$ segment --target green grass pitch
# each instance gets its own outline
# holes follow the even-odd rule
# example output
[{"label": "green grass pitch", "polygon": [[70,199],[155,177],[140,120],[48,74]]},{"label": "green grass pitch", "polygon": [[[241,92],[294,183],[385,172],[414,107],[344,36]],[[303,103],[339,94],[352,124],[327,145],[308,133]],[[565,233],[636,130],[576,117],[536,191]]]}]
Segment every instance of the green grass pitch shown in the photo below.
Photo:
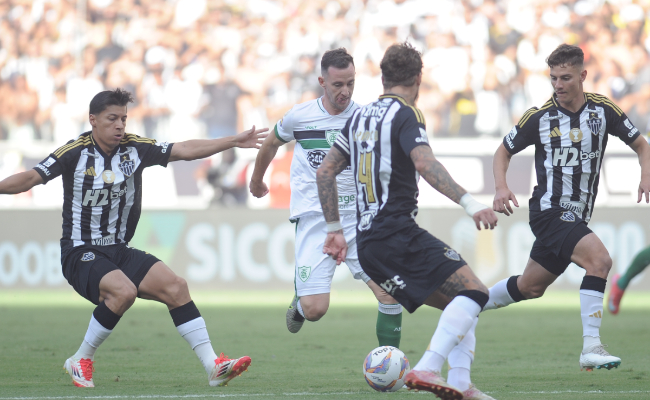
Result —
[{"label": "green grass pitch", "polygon": [[[75,388],[62,368],[65,359],[75,352],[86,330],[93,306],[72,292],[20,292],[3,290],[0,294],[0,399],[145,399],[156,398],[179,399],[221,398],[246,399],[403,399],[434,398],[431,394],[402,391],[384,394],[375,392],[363,380],[361,365],[368,352],[377,346],[375,332],[376,304],[370,292],[333,292],[329,313],[318,323],[307,323],[297,335],[290,334],[285,327],[285,311],[293,293],[196,293],[194,299],[206,320],[215,350],[233,357],[249,354],[253,361],[249,371],[223,388],[209,388],[203,369],[185,341],[179,337],[165,307],[160,304],[141,300],[124,316],[112,335],[97,352],[95,359],[95,389]],[[618,317],[605,313],[602,330],[603,342],[609,345],[609,351],[623,359],[621,367],[610,371],[581,372],[578,365],[582,336],[577,292],[547,293],[545,298],[482,314],[477,330],[478,344],[472,375],[477,386],[497,399],[650,399],[650,294],[628,292]],[[404,314],[401,348],[414,366],[424,351],[437,323],[440,312],[423,307],[413,315]]]}]

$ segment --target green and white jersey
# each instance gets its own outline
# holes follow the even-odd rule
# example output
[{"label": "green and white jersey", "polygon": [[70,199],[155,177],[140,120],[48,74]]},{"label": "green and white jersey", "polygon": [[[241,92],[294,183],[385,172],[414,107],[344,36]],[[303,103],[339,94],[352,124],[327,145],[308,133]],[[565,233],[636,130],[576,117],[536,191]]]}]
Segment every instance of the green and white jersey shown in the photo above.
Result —
[{"label": "green and white jersey", "polygon": [[[322,214],[316,183],[316,172],[336,138],[348,119],[359,106],[352,101],[346,110],[338,115],[331,115],[325,110],[321,98],[293,106],[275,126],[275,136],[283,142],[297,141],[294,151],[291,168],[290,177],[291,196],[290,205],[290,218],[294,219],[305,215]],[[347,167],[337,178],[339,201],[339,213],[344,214],[356,213],[356,188],[351,168]]]}]

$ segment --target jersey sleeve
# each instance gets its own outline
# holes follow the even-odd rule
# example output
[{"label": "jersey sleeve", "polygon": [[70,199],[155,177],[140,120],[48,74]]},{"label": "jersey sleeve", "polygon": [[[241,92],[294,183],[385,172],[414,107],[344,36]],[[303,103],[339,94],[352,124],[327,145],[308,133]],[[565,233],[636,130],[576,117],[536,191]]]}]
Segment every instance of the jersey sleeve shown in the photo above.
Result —
[{"label": "jersey sleeve", "polygon": [[539,131],[535,122],[537,120],[533,115],[539,110],[535,107],[533,107],[524,113],[524,114],[520,120],[503,139],[503,145],[510,154],[515,154],[523,150],[527,147],[536,143],[539,137]]},{"label": "jersey sleeve", "polygon": [[608,104],[605,108],[605,115],[607,122],[607,133],[617,137],[625,143],[629,145],[640,135],[639,129],[634,126],[626,115],[622,110],[612,103],[611,105]]},{"label": "jersey sleeve", "polygon": [[56,150],[36,165],[33,169],[37,171],[43,180],[43,184],[45,184],[51,180],[63,174],[68,163],[68,156],[72,153],[66,150],[69,150],[69,145],[75,141],[71,140],[63,146]]},{"label": "jersey sleeve", "polygon": [[336,148],[349,159],[351,154],[350,147],[350,142],[349,138],[350,136],[350,130],[351,124],[357,113],[355,113],[347,120],[345,125],[341,131],[337,136],[336,140],[332,146]]},{"label": "jersey sleeve", "polygon": [[418,109],[409,106],[405,106],[398,111],[394,119],[394,126],[398,129],[397,131],[399,143],[406,156],[410,157],[411,151],[416,147],[422,145],[429,146],[428,139],[426,132],[424,118],[422,114]]},{"label": "jersey sleeve", "polygon": [[285,143],[295,140],[294,133],[294,117],[293,112],[294,108],[290,109],[276,125],[274,129],[276,137],[280,140]]},{"label": "jersey sleeve", "polygon": [[152,139],[141,138],[135,142],[138,144],[136,146],[144,168],[156,165],[166,167],[168,163],[173,143],[163,142],[158,142]]}]

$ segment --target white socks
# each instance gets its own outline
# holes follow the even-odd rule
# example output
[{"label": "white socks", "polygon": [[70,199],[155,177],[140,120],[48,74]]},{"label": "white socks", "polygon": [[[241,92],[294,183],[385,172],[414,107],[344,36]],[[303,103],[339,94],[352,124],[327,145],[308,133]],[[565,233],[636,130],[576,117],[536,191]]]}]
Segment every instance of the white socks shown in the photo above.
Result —
[{"label": "white socks", "polygon": [[495,309],[507,306],[515,302],[510,295],[507,288],[507,283],[510,278],[506,278],[498,282],[492,287],[489,290],[489,299],[487,303],[482,311]]},{"label": "white socks", "polygon": [[205,322],[203,318],[199,317],[178,326],[177,329],[179,333],[188,343],[194,351],[200,360],[208,374],[210,374],[214,366],[214,362],[217,357],[211,345]]},{"label": "white socks", "polygon": [[304,312],[302,308],[300,300],[298,300],[296,304],[296,308],[300,315],[304,318],[305,318]]},{"label": "white socks", "polygon": [[95,352],[98,348],[110,334],[112,331],[105,328],[97,321],[93,314],[90,321],[89,326],[83,341],[78,351],[74,354],[73,358],[78,359],[84,358],[93,360]]},{"label": "white socks", "polygon": [[583,328],[583,337],[584,341],[583,346],[583,350],[601,343],[599,331],[601,326],[603,313],[603,303],[604,293],[593,290],[580,289],[580,298],[581,316]]},{"label": "white socks", "polygon": [[477,302],[465,296],[456,296],[447,306],[444,310],[441,316],[436,330],[431,340],[429,349],[424,356],[413,369],[417,370],[440,371],[445,360],[456,346],[462,341],[477,319],[481,308]]},{"label": "white socks", "polygon": [[476,340],[475,331],[478,321],[478,317],[463,339],[450,353],[448,357],[449,369],[447,382],[462,391],[468,390],[471,383],[470,374],[471,365],[474,359],[474,354],[476,346]]}]

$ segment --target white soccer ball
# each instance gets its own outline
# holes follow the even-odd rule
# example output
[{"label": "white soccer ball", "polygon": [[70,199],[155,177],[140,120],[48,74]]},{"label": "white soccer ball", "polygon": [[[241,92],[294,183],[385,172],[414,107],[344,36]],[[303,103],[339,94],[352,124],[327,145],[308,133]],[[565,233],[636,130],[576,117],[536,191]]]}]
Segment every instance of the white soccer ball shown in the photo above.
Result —
[{"label": "white soccer ball", "polygon": [[378,391],[385,392],[393,392],[402,388],[404,384],[404,377],[410,370],[409,362],[404,353],[396,347],[390,346],[380,346],[369,353],[363,364],[363,370],[365,378],[370,387]]}]

